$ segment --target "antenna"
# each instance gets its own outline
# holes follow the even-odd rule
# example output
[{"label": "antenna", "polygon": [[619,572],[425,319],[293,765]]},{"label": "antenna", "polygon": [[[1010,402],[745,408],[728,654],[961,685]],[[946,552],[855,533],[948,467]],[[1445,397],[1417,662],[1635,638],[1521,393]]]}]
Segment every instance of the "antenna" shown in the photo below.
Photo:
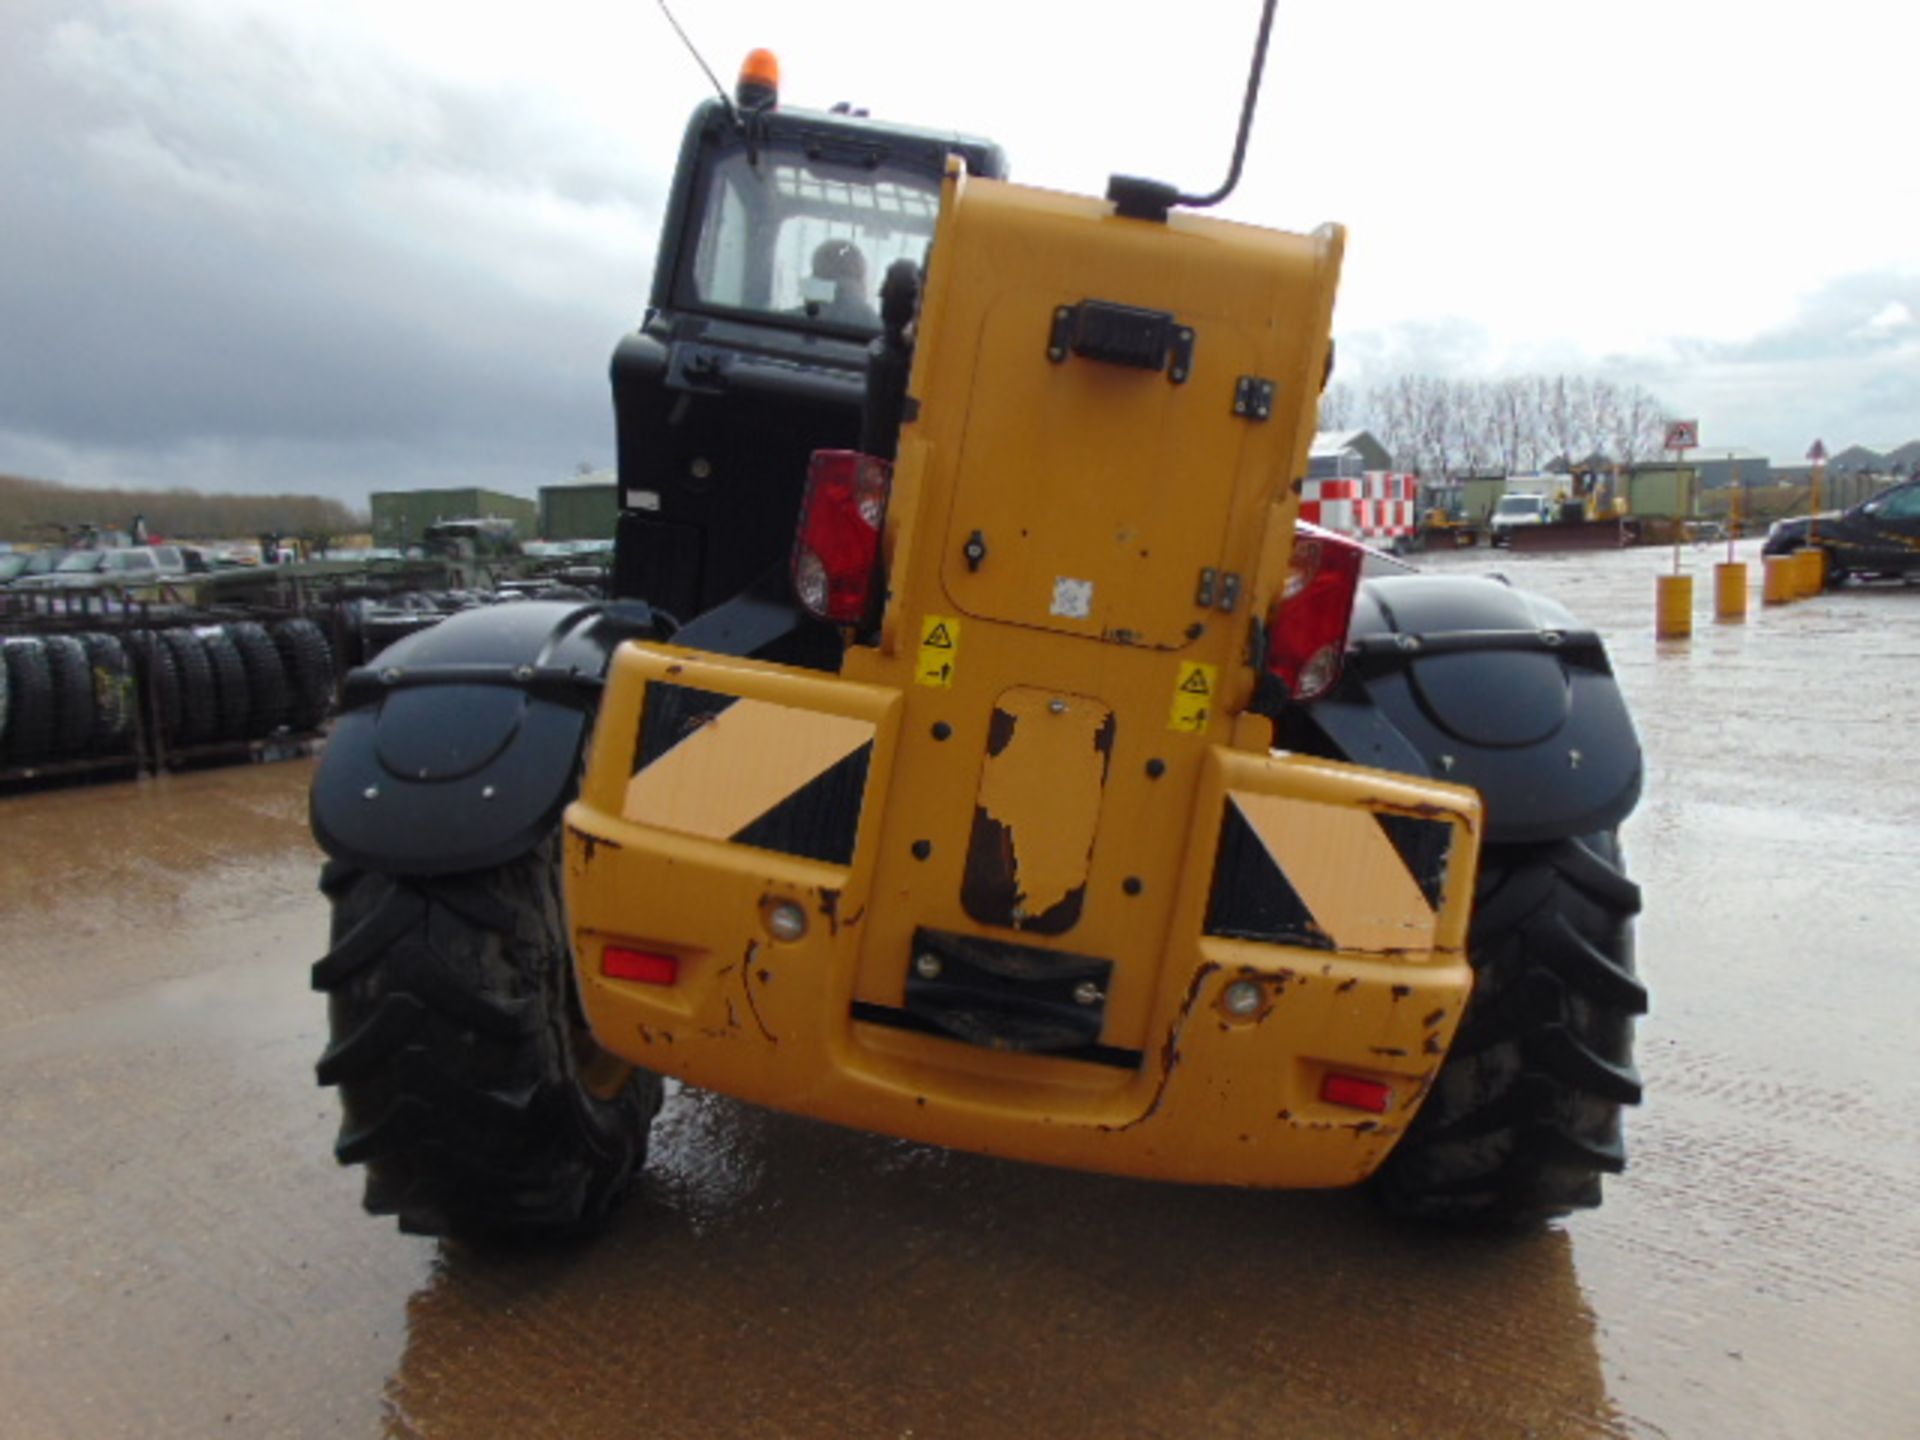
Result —
[{"label": "antenna", "polygon": [[1271,28],[1277,0],[1265,0],[1235,146],[1228,176],[1218,189],[1205,196],[1182,194],[1177,198],[1180,205],[1199,208],[1211,207],[1227,197],[1238,183],[1261,84]]},{"label": "antenna", "polygon": [[1259,29],[1229,173],[1224,183],[1210,194],[1196,195],[1183,193],[1169,183],[1133,176],[1111,175],[1106,198],[1114,202],[1119,214],[1132,218],[1164,221],[1172,205],[1196,208],[1212,207],[1226,198],[1236,186],[1241,176],[1245,152],[1256,107],[1277,0],[1264,0]]},{"label": "antenna", "polygon": [[[680,39],[715,89],[732,123],[739,124],[739,116],[731,98],[669,8],[666,0],[658,0],[659,8],[676,34]],[[1268,0],[1270,17],[1273,0]],[[1244,144],[1244,122],[1242,139]]]}]

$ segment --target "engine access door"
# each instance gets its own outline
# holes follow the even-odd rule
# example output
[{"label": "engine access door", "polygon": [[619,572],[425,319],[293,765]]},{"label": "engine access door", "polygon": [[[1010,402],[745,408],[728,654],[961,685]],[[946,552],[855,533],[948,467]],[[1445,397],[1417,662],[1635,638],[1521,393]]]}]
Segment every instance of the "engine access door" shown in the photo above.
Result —
[{"label": "engine access door", "polygon": [[1258,478],[1240,473],[1258,458],[1246,418],[1234,414],[1236,378],[1256,371],[1254,341],[1227,317],[1170,311],[1172,343],[1158,370],[1122,359],[1088,357],[1064,343],[1064,313],[1084,298],[1036,288],[1009,288],[982,314],[942,572],[944,586],[958,608],[971,616],[1170,651],[1195,641],[1221,609],[1222,560],[1237,501],[1259,490]]}]

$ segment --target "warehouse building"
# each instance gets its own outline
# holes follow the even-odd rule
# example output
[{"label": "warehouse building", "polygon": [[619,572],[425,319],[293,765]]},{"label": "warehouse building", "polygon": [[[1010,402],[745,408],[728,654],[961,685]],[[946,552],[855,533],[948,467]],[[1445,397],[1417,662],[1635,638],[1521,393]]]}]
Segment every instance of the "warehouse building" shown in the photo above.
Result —
[{"label": "warehouse building", "polygon": [[448,520],[494,518],[512,520],[521,539],[533,537],[539,516],[534,502],[526,498],[474,487],[372,493],[370,497],[373,546],[380,548],[401,548],[420,543],[427,526]]}]

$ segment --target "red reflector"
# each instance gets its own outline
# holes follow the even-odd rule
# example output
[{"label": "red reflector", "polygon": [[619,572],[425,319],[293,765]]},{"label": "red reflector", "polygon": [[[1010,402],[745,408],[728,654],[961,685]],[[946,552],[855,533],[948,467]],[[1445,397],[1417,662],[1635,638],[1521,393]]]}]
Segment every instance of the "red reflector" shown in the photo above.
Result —
[{"label": "red reflector", "polygon": [[605,977],[657,985],[671,985],[677,982],[678,957],[670,954],[648,952],[622,947],[609,946],[603,952],[601,970]]},{"label": "red reflector", "polygon": [[1330,691],[1339,678],[1365,549],[1343,537],[1301,525],[1296,532],[1283,594],[1276,599],[1269,621],[1267,666],[1295,700],[1310,700]]},{"label": "red reflector", "polygon": [[807,610],[818,617],[845,624],[859,624],[869,620],[880,589],[880,539],[890,489],[891,465],[886,461],[856,452],[821,450],[811,456],[792,560],[792,576],[796,596]]},{"label": "red reflector", "polygon": [[1330,1073],[1324,1077],[1321,1093],[1322,1100],[1328,1103],[1378,1114],[1386,1113],[1392,1097],[1392,1087],[1385,1083],[1350,1075]]}]

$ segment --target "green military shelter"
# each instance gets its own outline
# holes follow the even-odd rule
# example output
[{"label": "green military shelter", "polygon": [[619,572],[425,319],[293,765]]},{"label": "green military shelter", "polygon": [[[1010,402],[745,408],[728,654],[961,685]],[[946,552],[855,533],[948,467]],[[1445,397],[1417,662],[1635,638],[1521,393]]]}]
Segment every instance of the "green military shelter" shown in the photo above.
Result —
[{"label": "green military shelter", "polygon": [[475,487],[375,492],[370,497],[373,546],[399,548],[419,543],[427,527],[445,520],[499,518],[514,521],[519,539],[533,538],[539,516],[535,503],[527,498]]},{"label": "green military shelter", "polygon": [[619,509],[617,484],[612,471],[599,471],[568,481],[544,486],[539,489],[539,534],[542,539],[552,541],[581,540],[611,540],[614,536]]}]

